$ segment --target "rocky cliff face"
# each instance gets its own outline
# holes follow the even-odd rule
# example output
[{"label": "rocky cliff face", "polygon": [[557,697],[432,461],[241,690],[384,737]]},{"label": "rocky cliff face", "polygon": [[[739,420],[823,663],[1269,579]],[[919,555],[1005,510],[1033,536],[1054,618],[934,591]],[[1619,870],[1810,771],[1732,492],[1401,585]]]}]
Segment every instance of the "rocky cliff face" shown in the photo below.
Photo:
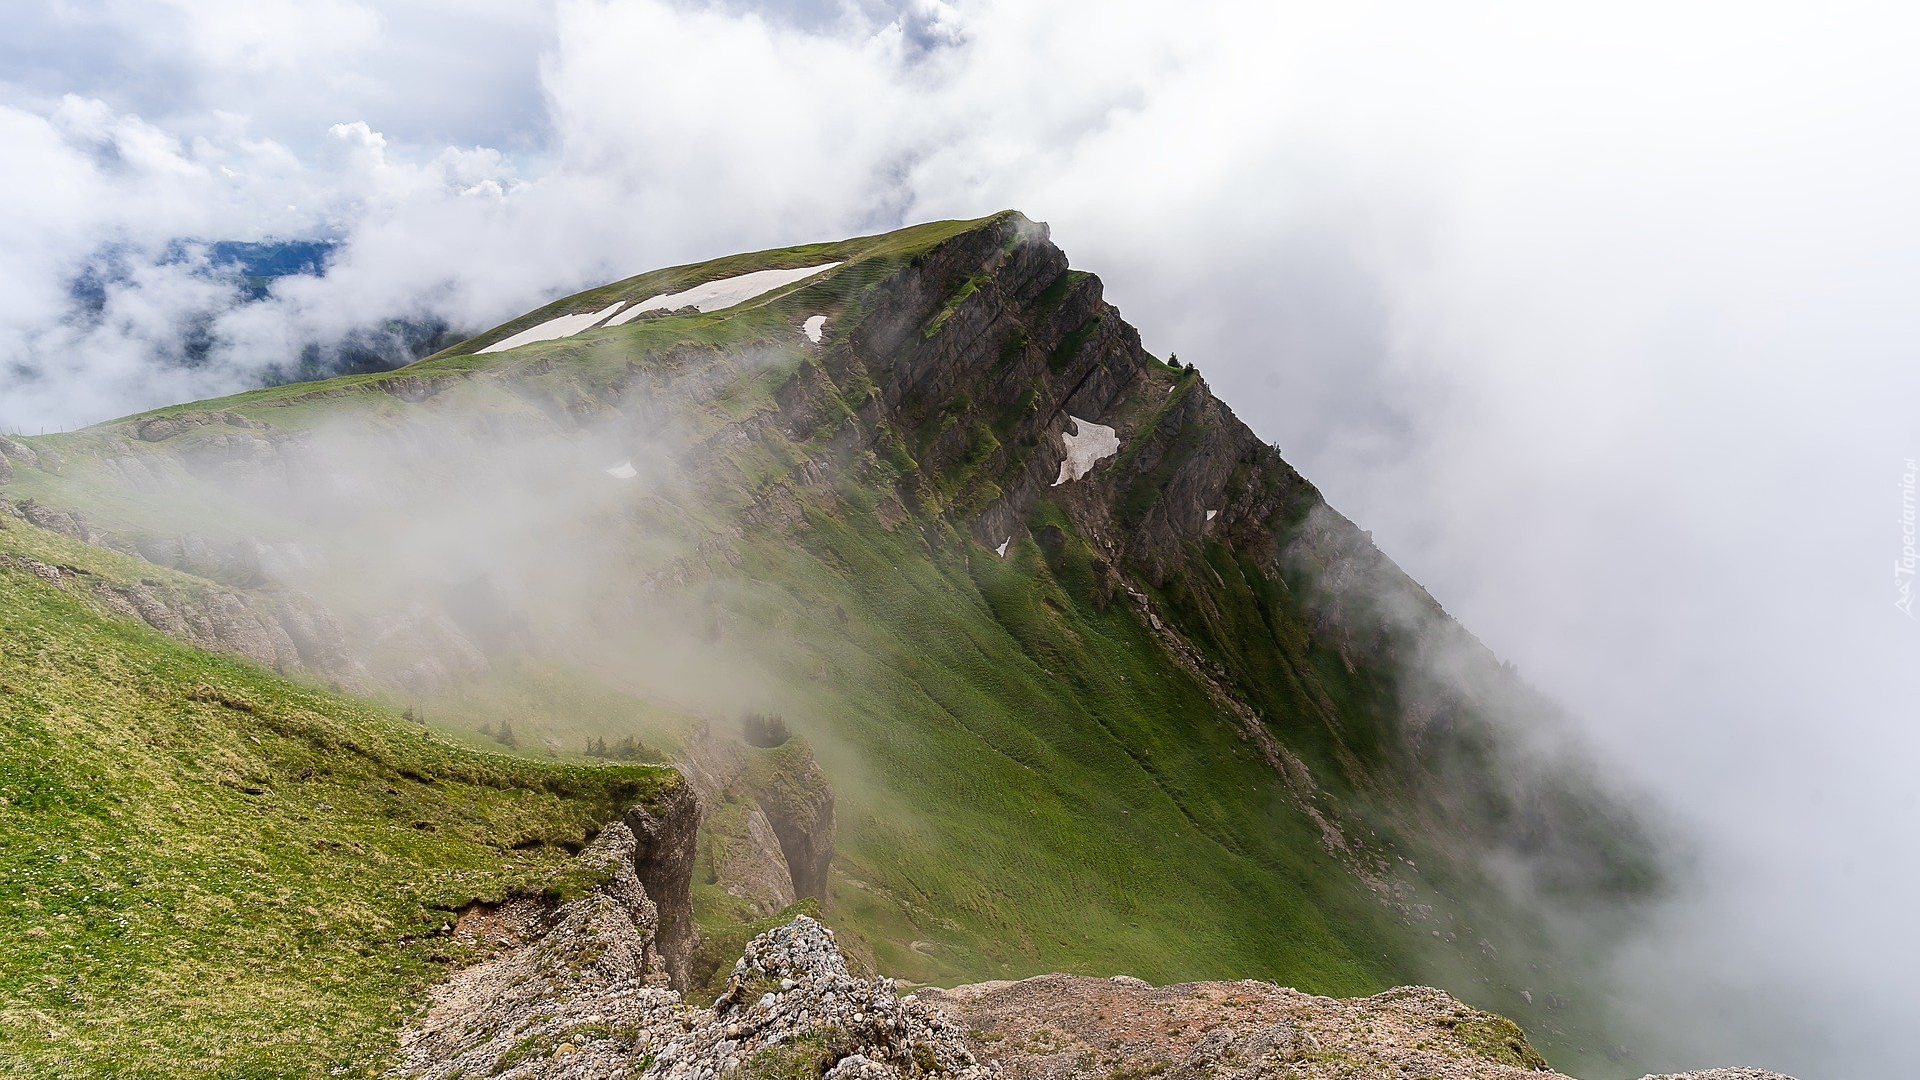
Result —
[{"label": "rocky cliff face", "polygon": [[[485,1076],[519,1080],[902,1080],[924,1076],[967,1080],[1095,1080],[1158,1076],[1173,1080],[1318,1080],[1409,1076],[1443,1080],[1568,1080],[1549,1070],[1513,1022],[1466,1006],[1440,990],[1406,986],[1364,999],[1335,1000],[1255,981],[1190,983],[1158,988],[1125,975],[1106,979],[1058,975],[899,994],[893,980],[851,976],[830,929],[804,915],[749,942],[716,1002],[701,1009],[667,988],[661,912],[684,901],[685,881],[674,871],[656,882],[683,895],[649,894],[635,868],[647,869],[647,848],[624,823],[607,829],[581,860],[608,873],[603,885],[550,911],[530,910],[493,919],[499,955],[456,974],[434,992],[431,1007],[401,1034],[402,1062],[392,1075],[413,1080]],[[1650,1077],[1646,1080],[1791,1080],[1759,1070],[1733,1069]]]},{"label": "rocky cliff face", "polygon": [[497,956],[459,972],[434,991],[431,1005],[400,1036],[402,1062],[391,1075],[412,1080],[443,1080],[479,1076],[524,1080],[712,1080],[717,1077],[885,1080],[938,1075],[963,1080],[986,1080],[993,1072],[978,1065],[959,1026],[922,1002],[900,998],[891,979],[852,977],[827,927],[803,916],[752,941],[730,973],[725,993],[708,1008],[695,1007],[666,986],[671,949],[660,941],[666,912],[686,903],[685,881],[655,904],[635,871],[636,857],[645,870],[646,848],[623,823],[608,828],[582,860],[609,875],[604,884],[547,912],[524,911],[493,920]]},{"label": "rocky cliff face", "polygon": [[742,739],[710,723],[694,738],[678,764],[707,807],[704,858],[714,884],[745,904],[757,916],[770,916],[805,896],[824,901],[835,836],[833,789],[806,742],[779,723],[776,731],[762,717],[763,737]]},{"label": "rocky cliff face", "polygon": [[632,837],[634,845],[630,860],[636,880],[655,901],[657,917],[653,927],[653,945],[671,985],[686,986],[689,962],[697,934],[689,893],[692,878],[701,813],[697,796],[691,786],[683,784],[666,793],[657,804],[633,807],[623,817],[622,824]]},{"label": "rocky cliff face", "polygon": [[[956,237],[874,287],[841,347],[824,349],[819,367],[802,369],[782,392],[783,422],[795,434],[829,420],[827,389],[875,388],[832,438],[839,451],[884,457],[897,437],[918,467],[897,489],[902,504],[968,532],[987,558],[1030,536],[1057,567],[1080,545],[1091,550],[1096,593],[1133,604],[1173,660],[1208,689],[1224,715],[1234,717],[1323,835],[1326,847],[1389,903],[1397,903],[1388,854],[1370,846],[1367,827],[1351,820],[1340,789],[1389,805],[1418,804],[1398,824],[1480,857],[1499,851],[1534,875],[1539,894],[1630,902],[1658,876],[1639,826],[1573,765],[1504,758],[1512,732],[1553,726],[1557,712],[1452,618],[1213,393],[1195,370],[1168,366],[1149,354],[1092,275],[1071,270],[1044,227],[1013,213]],[[1320,762],[1305,761],[1300,744],[1323,746]],[[1329,652],[1345,675],[1323,674]]]},{"label": "rocky cliff face", "polygon": [[[635,871],[636,837],[623,823],[608,827],[581,858],[585,867],[607,874],[607,881],[586,895],[549,910],[536,903],[523,903],[483,921],[463,919],[457,933],[479,935],[500,950],[493,959],[458,972],[435,990],[427,1012],[401,1032],[399,1076],[449,1080],[470,1075],[565,1076],[627,1075],[635,1038],[678,1005],[659,940],[660,912]],[[566,1073],[545,1070],[547,1060],[563,1044],[582,1052]]]},{"label": "rocky cliff face", "polygon": [[[841,354],[829,354],[828,362],[859,364],[879,387],[856,432],[905,431],[913,457],[937,488],[944,511],[969,513],[974,537],[989,548],[1026,529],[1038,498],[1060,487],[1103,546],[1158,584],[1189,559],[1185,545],[1206,535],[1228,535],[1264,560],[1278,556],[1270,541],[1320,499],[1316,492],[1214,397],[1196,373],[1170,368],[1145,352],[1137,333],[1103,297],[1098,277],[1068,269],[1066,255],[1049,241],[1045,227],[1014,214],[950,241],[880,288]],[[1119,446],[1111,461],[1064,485],[1059,471],[1075,429],[1073,416],[1115,429]]]}]

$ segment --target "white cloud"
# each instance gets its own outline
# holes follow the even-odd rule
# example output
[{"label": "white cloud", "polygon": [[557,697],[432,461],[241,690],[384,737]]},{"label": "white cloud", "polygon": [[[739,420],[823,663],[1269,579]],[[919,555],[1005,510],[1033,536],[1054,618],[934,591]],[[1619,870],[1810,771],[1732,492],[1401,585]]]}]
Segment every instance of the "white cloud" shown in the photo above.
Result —
[{"label": "white cloud", "polygon": [[[1918,876],[1896,854],[1920,824],[1904,762],[1914,757],[1915,629],[1890,609],[1897,465],[1920,451],[1914,420],[1920,227],[1912,212],[1920,21],[1885,6],[1633,2],[1583,6],[1018,2],[782,7],[570,0],[557,5],[393,3],[252,8],[126,4],[84,36],[45,12],[21,24],[69,51],[69,68],[13,64],[0,118],[0,425],[70,422],[242,383],[303,344],[388,315],[433,311],[472,328],[513,316],[549,296],[674,261],[1018,206],[1049,222],[1078,265],[1098,270],[1153,349],[1179,352],[1485,639],[1582,714],[1616,761],[1657,785],[1708,838],[1713,879],[1666,980],[1692,990],[1714,969],[1811,1009],[1843,1047],[1786,1046],[1778,1063],[1839,1076],[1882,1069],[1871,1010],[1823,1007],[1828,997],[1915,1004],[1899,973],[1920,961],[1903,906]],[[328,279],[290,281],[273,303],[234,309],[178,268],[135,276],[91,329],[61,324],[63,282],[103,243],[154,251],[174,236],[249,238],[327,228],[347,240]],[[210,368],[181,374],[145,363],[181,314],[212,305],[226,346]],[[1768,1035],[1699,1024],[1704,1042],[1769,1053]],[[4,373],[23,361],[46,370],[38,383]]]}]

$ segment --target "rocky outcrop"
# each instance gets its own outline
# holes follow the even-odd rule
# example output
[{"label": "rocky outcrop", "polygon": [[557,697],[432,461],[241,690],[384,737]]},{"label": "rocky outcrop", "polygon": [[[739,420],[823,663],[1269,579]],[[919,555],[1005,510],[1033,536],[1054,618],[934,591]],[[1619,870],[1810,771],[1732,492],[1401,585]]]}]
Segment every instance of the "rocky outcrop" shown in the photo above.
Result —
[{"label": "rocky outcrop", "polygon": [[1793,1080],[1784,1075],[1759,1069],[1735,1067],[1737,1068],[1721,1068],[1644,1077],[1643,1080]]},{"label": "rocky outcrop", "polygon": [[578,860],[576,875],[598,880],[582,896],[554,905],[527,898],[468,911],[453,932],[459,938],[498,950],[489,960],[457,972],[434,991],[428,1012],[402,1032],[400,1076],[449,1080],[459,1076],[592,1077],[637,1075],[636,1057],[684,1033],[686,1025],[679,992],[695,938],[689,890],[699,810],[692,788],[680,783],[603,830]]},{"label": "rocky outcrop", "polygon": [[[970,1031],[976,1055],[996,1066],[1005,1080],[1105,1080],[1124,1075],[1180,1080],[1325,1080],[1355,1077],[1422,1077],[1435,1080],[1568,1080],[1549,1069],[1511,1020],[1472,1009],[1438,989],[1404,986],[1368,998],[1332,999],[1255,981],[1187,983],[1159,988],[1126,976],[1103,979],[1055,974],[1023,980],[919,991],[913,997],[951,1014]],[[1773,1073],[1735,1068],[1647,1080],[1791,1080]]]},{"label": "rocky outcrop", "polygon": [[27,499],[14,503],[0,502],[0,512],[39,528],[86,543],[98,543],[102,538],[101,534],[89,524],[85,515],[78,511],[70,511],[44,505],[32,499]]},{"label": "rocky outcrop", "polygon": [[721,733],[710,725],[689,742],[686,752],[676,765],[699,793],[707,812],[702,821],[701,855],[708,881],[744,904],[755,916],[770,916],[796,901],[793,877],[778,836],[750,791],[741,791],[741,779],[747,771],[750,746]]},{"label": "rocky outcrop", "polygon": [[[348,632],[331,612],[309,597],[294,592],[248,593],[207,582],[183,581],[170,575],[164,578],[111,576],[78,566],[50,563],[20,555],[1,556],[51,583],[80,592],[101,607],[197,647],[236,656],[280,673],[304,672],[324,677],[343,688],[360,691],[372,689],[375,681],[347,647]],[[52,510],[29,501],[13,505],[0,500],[0,527],[15,519],[84,542],[97,538],[81,514]]]},{"label": "rocky outcrop", "polygon": [[899,998],[892,979],[852,977],[829,929],[803,915],[751,942],[731,973],[725,994],[711,1008],[693,1016],[686,1032],[662,1049],[644,1076],[664,1080],[695,1080],[729,1074],[748,1077],[822,1076],[839,1080],[895,1080],[935,1074],[962,1080],[984,1080],[994,1073],[978,1064],[959,1025],[923,1001]]},{"label": "rocky outcrop", "polygon": [[500,1075],[511,1078],[628,1076],[635,1055],[677,1029],[679,994],[668,988],[668,970],[657,944],[661,915],[635,871],[641,843],[624,823],[606,828],[580,859],[584,868],[604,872],[606,881],[584,896],[527,918],[498,956],[457,972],[434,991],[427,1013],[401,1032],[398,1076],[431,1080]]},{"label": "rocky outcrop", "polygon": [[[1161,1077],[1167,1080],[1317,1080],[1405,1076],[1444,1080],[1568,1080],[1549,1069],[1513,1022],[1466,1006],[1438,989],[1406,986],[1367,998],[1336,1000],[1254,981],[1189,983],[1157,988],[1137,979],[1057,975],[900,994],[891,979],[852,976],[829,928],[803,915],[750,941],[711,1008],[696,1008],[665,986],[664,955],[655,945],[664,921],[636,871],[646,848],[623,823],[607,829],[582,859],[608,875],[590,894],[547,911],[491,911],[454,932],[478,939],[492,932],[503,953],[458,973],[436,990],[427,1013],[403,1032],[397,1079],[436,1080],[483,1076],[520,1080],[697,1080],[825,1077],[829,1080],[897,1080],[936,1076],[964,1080],[1113,1080],[1117,1077]],[[1791,1080],[1759,1069],[1726,1069],[1646,1078],[1650,1080]]]},{"label": "rocky outcrop", "polygon": [[245,429],[265,429],[267,425],[232,412],[223,410],[207,411],[189,410],[149,416],[133,421],[129,432],[136,438],[146,442],[160,442],[170,439],[199,427],[222,426]]},{"label": "rocky outcrop", "polygon": [[631,861],[636,878],[657,906],[656,949],[671,985],[686,986],[688,969],[697,934],[693,916],[690,891],[701,812],[698,797],[690,785],[678,784],[654,803],[633,807],[623,817],[623,825],[635,838]]},{"label": "rocky outcrop", "polygon": [[34,449],[25,444],[0,435],[0,458],[10,463],[28,467],[36,466],[39,460],[38,455]]},{"label": "rocky outcrop", "polygon": [[700,795],[707,812],[703,824],[702,853],[713,883],[742,902],[758,917],[774,914],[801,897],[825,898],[827,873],[835,845],[834,792],[805,740],[772,718],[757,718],[762,726],[750,742],[711,725],[692,740],[679,766]]},{"label": "rocky outcrop", "polygon": [[106,538],[108,545],[156,564],[223,583],[245,588],[259,587],[287,577],[319,559],[322,553],[298,544],[243,540],[216,541],[194,533],[165,536],[144,533]]},{"label": "rocky outcrop", "polygon": [[828,871],[834,849],[835,825],[833,790],[810,749],[802,740],[796,739],[775,750],[775,760],[758,772],[753,794],[777,838],[792,879],[795,896],[826,899]]},{"label": "rocky outcrop", "polygon": [[798,897],[780,840],[761,808],[748,802],[736,800],[719,803],[704,823],[702,845],[709,872],[707,883],[716,886],[745,905],[746,910],[759,917],[769,916],[794,903]]},{"label": "rocky outcrop", "polygon": [[725,994],[709,1008],[693,1007],[664,985],[663,954],[653,947],[664,921],[633,868],[644,847],[624,824],[607,829],[583,858],[609,875],[604,885],[543,915],[522,913],[498,956],[457,973],[433,992],[430,1009],[400,1035],[401,1061],[390,1075],[409,1080],[446,1080],[479,1076],[527,1080],[707,1080],[717,1077],[829,1077],[838,1080],[889,1080],[936,1075],[962,1080],[986,1080],[994,1072],[979,1066],[960,1027],[923,1001],[900,998],[891,979],[852,977],[827,927],[804,916],[754,939],[731,972]]},{"label": "rocky outcrop", "polygon": [[304,673],[356,693],[391,687],[415,694],[433,694],[488,668],[490,662],[465,629],[446,614],[418,603],[351,620],[307,593],[273,584],[288,568],[314,556],[299,545],[235,541],[218,543],[193,534],[169,537],[104,533],[81,511],[56,508],[28,499],[15,502],[0,500],[0,519],[16,520],[79,542],[107,548],[186,575],[108,577],[73,567],[57,567],[56,584],[79,584],[102,606],[197,647],[240,657],[280,673]]}]

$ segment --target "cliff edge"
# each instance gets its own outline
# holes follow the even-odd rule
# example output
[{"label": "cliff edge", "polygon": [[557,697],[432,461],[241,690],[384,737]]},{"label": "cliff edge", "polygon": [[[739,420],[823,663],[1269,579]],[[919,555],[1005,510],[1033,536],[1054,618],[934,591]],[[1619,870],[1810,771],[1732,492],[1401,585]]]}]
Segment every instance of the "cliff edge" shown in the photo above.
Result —
[{"label": "cliff edge", "polygon": [[[403,1062],[391,1075],[409,1080],[499,1077],[508,1080],[897,1080],[935,1076],[966,1080],[1331,1080],[1358,1077],[1421,1077],[1430,1080],[1559,1080],[1512,1020],[1470,1008],[1441,990],[1407,985],[1365,998],[1333,999],[1253,980],[1152,986],[1139,978],[1051,975],[900,994],[893,979],[852,975],[829,927],[803,915],[750,941],[712,1006],[697,1008],[672,989],[660,942],[663,912],[684,903],[686,882],[672,856],[665,876],[625,822],[607,828],[581,859],[583,867],[606,875],[585,895],[519,918],[520,933],[494,958],[458,972],[434,992],[432,1006],[401,1035]],[[1648,1080],[1792,1080],[1756,1069],[1722,1069],[1644,1078]],[[686,801],[655,821],[658,832],[689,835]],[[646,875],[681,893],[655,902],[641,882]]]}]

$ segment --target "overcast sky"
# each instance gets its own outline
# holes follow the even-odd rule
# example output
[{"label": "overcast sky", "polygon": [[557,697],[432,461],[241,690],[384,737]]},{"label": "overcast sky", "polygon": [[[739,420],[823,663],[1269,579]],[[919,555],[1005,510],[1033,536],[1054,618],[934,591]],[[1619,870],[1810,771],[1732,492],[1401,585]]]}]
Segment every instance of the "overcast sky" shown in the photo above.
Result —
[{"label": "overcast sky", "polygon": [[[434,314],[477,329],[562,293],[671,262],[1017,207],[1044,221],[1159,352],[1176,351],[1472,629],[1578,715],[1603,755],[1698,837],[1705,878],[1630,969],[1657,1009],[1752,993],[1730,1019],[1706,1007],[1687,1023],[1702,1053],[1802,1071],[1809,1080],[1896,1075],[1895,1039],[1920,1011],[1916,781],[1920,623],[1895,608],[1903,461],[1920,455],[1913,410],[1920,385],[1920,13],[1897,3],[1138,3],[1130,0],[776,4],[479,0],[24,0],[0,38],[0,428],[32,432],[245,387],[300,347],[385,318]],[[227,287],[159,257],[169,240],[339,238],[331,275],[287,282],[269,302],[238,307]],[[125,271],[96,318],[75,316],[67,283],[109,252]],[[164,362],[196,319],[213,328],[214,355],[194,369]]]}]

